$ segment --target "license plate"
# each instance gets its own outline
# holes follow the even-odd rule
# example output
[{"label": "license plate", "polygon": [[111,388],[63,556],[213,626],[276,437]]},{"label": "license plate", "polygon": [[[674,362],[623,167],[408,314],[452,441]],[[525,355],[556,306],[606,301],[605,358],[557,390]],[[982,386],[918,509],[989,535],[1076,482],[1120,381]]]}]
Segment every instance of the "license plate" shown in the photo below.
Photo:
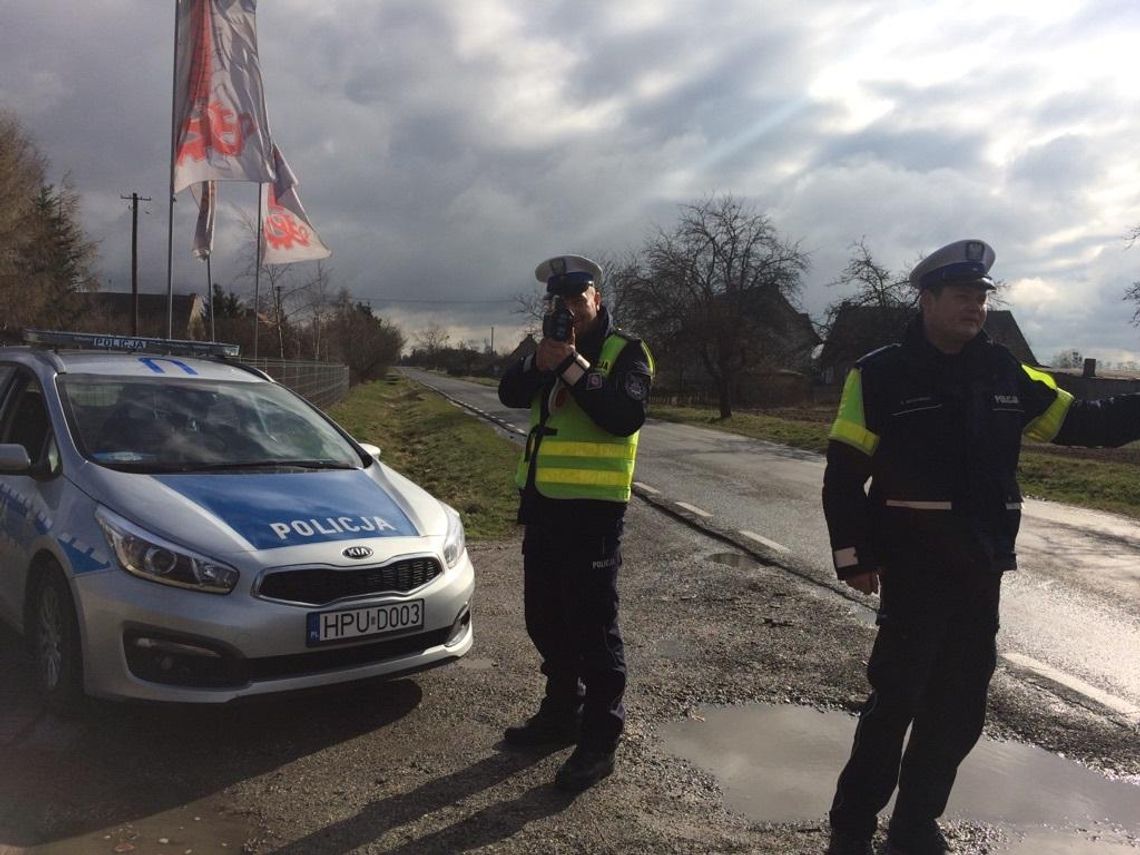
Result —
[{"label": "license plate", "polygon": [[312,612],[307,615],[306,643],[310,646],[341,641],[346,641],[423,628],[424,624],[424,610],[423,599],[404,602],[370,606],[331,612]]}]

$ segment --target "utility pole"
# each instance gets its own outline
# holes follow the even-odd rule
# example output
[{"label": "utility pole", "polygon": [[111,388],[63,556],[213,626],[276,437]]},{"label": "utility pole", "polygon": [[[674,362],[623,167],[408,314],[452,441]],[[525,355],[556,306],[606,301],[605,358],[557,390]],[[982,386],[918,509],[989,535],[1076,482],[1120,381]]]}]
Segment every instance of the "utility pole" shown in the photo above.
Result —
[{"label": "utility pole", "polygon": [[132,216],[131,264],[132,298],[132,324],[131,335],[138,336],[139,329],[138,257],[137,244],[138,222],[138,201],[151,201],[151,197],[140,197],[137,192],[133,192],[129,197],[121,195],[120,199],[131,200]]}]

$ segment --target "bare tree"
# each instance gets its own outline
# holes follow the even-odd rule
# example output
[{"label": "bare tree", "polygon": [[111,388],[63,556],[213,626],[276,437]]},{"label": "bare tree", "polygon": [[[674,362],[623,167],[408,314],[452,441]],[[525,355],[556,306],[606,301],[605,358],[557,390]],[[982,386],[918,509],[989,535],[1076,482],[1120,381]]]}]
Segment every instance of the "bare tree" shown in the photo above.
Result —
[{"label": "bare tree", "polygon": [[429,364],[434,365],[442,351],[445,350],[450,339],[450,332],[438,323],[432,322],[414,335],[414,339],[419,349],[423,351]]},{"label": "bare tree", "polygon": [[[304,297],[304,307],[308,316],[309,334],[314,359],[321,360],[321,350],[327,324],[333,310],[333,299],[331,291],[331,277],[329,268],[318,259],[315,271],[303,291]],[[325,346],[327,355],[327,344]]]},{"label": "bare tree", "polygon": [[632,321],[632,317],[628,317],[629,302],[638,285],[646,279],[642,261],[636,251],[628,249],[621,253],[611,253],[603,250],[590,257],[595,259],[603,269],[598,288],[602,293],[604,302],[614,319],[623,325]]},{"label": "bare tree", "polygon": [[1051,367],[1064,368],[1079,368],[1083,366],[1083,357],[1079,350],[1075,349],[1069,349],[1056,353],[1050,363]]},{"label": "bare tree", "polygon": [[538,333],[542,326],[542,319],[546,309],[546,298],[544,289],[540,286],[530,291],[521,291],[516,293],[513,298],[515,303],[514,314],[522,316],[525,326],[524,333],[533,335]]},{"label": "bare tree", "polygon": [[721,418],[732,416],[734,382],[743,369],[772,363],[781,351],[781,314],[774,310],[777,300],[795,300],[809,257],[795,244],[782,239],[768,218],[727,194],[681,206],[679,222],[670,230],[659,229],[644,250],[647,274],[627,283],[625,298],[648,328],[658,350],[685,343],[716,384]]},{"label": "bare tree", "polygon": [[[855,286],[855,294],[841,301],[849,305],[872,306],[880,308],[914,307],[917,303],[917,290],[910,285],[908,274],[892,272],[875,261],[864,237],[851,245],[852,254],[847,264],[836,280],[829,282],[827,286]],[[832,314],[830,306],[827,313]]]},{"label": "bare tree", "polygon": [[[1122,298],[1124,301],[1132,304],[1134,310],[1130,322],[1135,326],[1140,326],[1140,280],[1136,280],[1127,287]],[[1128,247],[1132,247],[1140,237],[1140,225],[1131,228],[1125,237],[1126,242]]]}]

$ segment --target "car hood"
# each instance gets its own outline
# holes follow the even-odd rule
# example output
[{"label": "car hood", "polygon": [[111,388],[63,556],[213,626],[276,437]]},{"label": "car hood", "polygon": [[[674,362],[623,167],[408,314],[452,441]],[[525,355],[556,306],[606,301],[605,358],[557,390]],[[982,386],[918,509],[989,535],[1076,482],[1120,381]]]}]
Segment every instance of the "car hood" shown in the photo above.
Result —
[{"label": "car hood", "polygon": [[207,549],[214,554],[299,546],[333,541],[444,535],[446,520],[440,503],[413,483],[377,463],[365,469],[293,472],[189,473],[152,475],[120,472],[88,463],[82,485],[95,500],[151,531],[192,548]]}]

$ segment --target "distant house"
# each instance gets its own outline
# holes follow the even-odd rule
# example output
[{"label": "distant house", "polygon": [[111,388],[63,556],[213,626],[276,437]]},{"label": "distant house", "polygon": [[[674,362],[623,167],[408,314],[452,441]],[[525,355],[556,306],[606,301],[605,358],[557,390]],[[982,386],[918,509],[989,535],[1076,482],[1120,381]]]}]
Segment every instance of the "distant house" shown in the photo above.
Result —
[{"label": "distant house", "polygon": [[[85,310],[79,325],[83,331],[127,335],[132,335],[133,310],[131,293],[98,291],[77,295],[85,304]],[[206,300],[201,294],[174,294],[171,303],[172,337],[176,339],[203,340],[208,338],[208,318]],[[138,336],[167,338],[168,307],[166,294],[140,293]]]},{"label": "distant house", "polygon": [[537,351],[537,342],[532,334],[528,333],[524,338],[509,355],[499,360],[500,369],[504,370],[508,367],[516,362]]},{"label": "distant house", "polygon": [[1058,385],[1079,399],[1097,399],[1122,394],[1140,392],[1140,370],[1132,369],[1101,369],[1097,367],[1095,359],[1085,359],[1085,367],[1068,369],[1050,367],[1045,370],[1052,374]]},{"label": "distant house", "polygon": [[[782,293],[758,289],[745,293],[739,312],[752,321],[754,339],[748,342],[748,356],[744,368],[735,374],[732,395],[733,403],[742,406],[777,406],[800,402],[810,395],[812,379],[812,353],[821,341],[808,315],[797,310]],[[658,371],[654,386],[655,398],[706,404],[718,401],[715,383],[698,357],[663,350],[663,345],[657,343],[655,351]]]},{"label": "distant house", "polygon": [[[917,312],[917,308],[842,305],[817,360],[816,368],[821,382],[826,385],[841,384],[849,370],[860,357],[877,349],[900,340],[908,324]],[[1038,362],[1010,310],[989,310],[984,329],[992,340],[1005,346],[1023,363],[1036,366]]]}]

